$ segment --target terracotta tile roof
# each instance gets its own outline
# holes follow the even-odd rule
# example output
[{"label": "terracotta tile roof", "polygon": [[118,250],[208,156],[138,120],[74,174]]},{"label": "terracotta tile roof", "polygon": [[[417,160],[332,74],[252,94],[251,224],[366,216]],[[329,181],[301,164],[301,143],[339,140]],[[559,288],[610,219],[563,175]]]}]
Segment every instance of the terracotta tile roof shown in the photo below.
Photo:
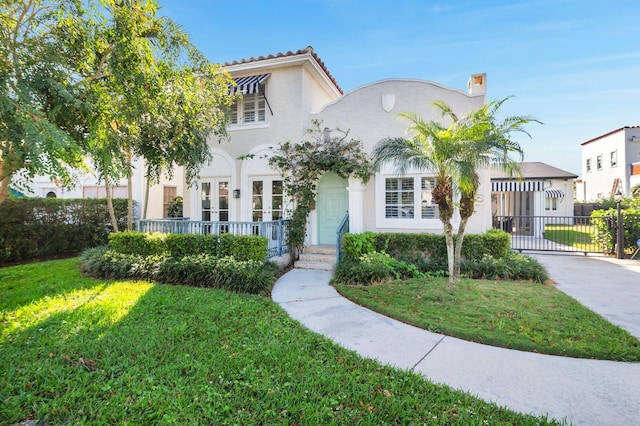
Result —
[{"label": "terracotta tile roof", "polygon": [[581,143],[582,146],[600,139],[606,137],[623,130],[626,129],[635,129],[640,128],[640,126],[625,126],[620,128],[619,128],[597,137],[589,140],[585,142]]},{"label": "terracotta tile roof", "polygon": [[343,91],[340,87],[335,79],[330,73],[322,60],[320,59],[311,46],[308,46],[304,49],[298,50],[294,52],[288,51],[285,53],[279,53],[266,56],[252,57],[247,59],[243,59],[225,63],[222,65],[226,67],[236,65],[244,64],[278,58],[289,57],[306,54],[310,54],[318,64],[333,84],[342,95]]}]

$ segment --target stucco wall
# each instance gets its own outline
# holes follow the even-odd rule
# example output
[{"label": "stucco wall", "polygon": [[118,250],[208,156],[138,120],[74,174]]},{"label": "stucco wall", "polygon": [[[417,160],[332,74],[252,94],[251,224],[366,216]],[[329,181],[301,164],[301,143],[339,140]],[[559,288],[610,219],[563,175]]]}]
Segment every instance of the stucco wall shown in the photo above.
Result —
[{"label": "stucco wall", "polygon": [[[621,179],[623,193],[629,197],[629,190],[632,185],[630,181],[630,164],[640,161],[640,128],[624,128],[616,132],[588,143],[582,146],[582,185],[577,192],[578,200],[587,202],[610,198],[613,183],[616,178]],[[617,152],[617,166],[611,166],[611,152]],[[598,171],[597,162],[598,156],[602,156],[602,168]],[[587,171],[587,159],[591,159],[591,171]]]},{"label": "stucco wall", "polygon": [[[399,118],[398,114],[402,112],[414,112],[425,120],[437,120],[441,119],[437,109],[430,104],[437,100],[444,101],[452,107],[456,114],[461,116],[484,105],[485,99],[483,95],[471,96],[464,92],[444,87],[435,83],[419,80],[395,79],[371,83],[346,94],[341,98],[329,104],[311,117],[322,120],[324,126],[349,132],[349,137],[361,140],[365,151],[370,153],[378,141],[388,137],[406,137],[408,122]],[[404,220],[400,219],[388,220],[381,219],[380,214],[384,197],[383,176],[396,176],[395,171],[387,170],[382,177],[371,177],[365,188],[363,226],[364,230],[383,232],[442,232],[442,224],[438,219],[420,220]],[[481,187],[476,208],[476,213],[469,222],[467,232],[483,232],[491,226],[490,199],[490,182],[489,173],[482,171],[481,176]]]}]

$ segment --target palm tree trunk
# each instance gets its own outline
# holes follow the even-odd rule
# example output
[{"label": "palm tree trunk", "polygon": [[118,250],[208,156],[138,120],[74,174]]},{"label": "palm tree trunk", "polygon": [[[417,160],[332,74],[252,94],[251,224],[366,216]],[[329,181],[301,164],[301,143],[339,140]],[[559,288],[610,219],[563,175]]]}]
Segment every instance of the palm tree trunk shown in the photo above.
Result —
[{"label": "palm tree trunk", "polygon": [[447,221],[444,225],[444,230],[447,249],[448,268],[449,276],[449,282],[447,287],[452,290],[455,288],[455,284],[456,280],[454,270],[454,250],[453,231],[453,227],[450,221]]},{"label": "palm tree trunk", "polygon": [[461,254],[464,236],[465,231],[468,218],[462,218],[458,228],[458,231],[455,245],[454,262],[454,273],[455,279],[457,282],[460,278],[461,262]]},{"label": "palm tree trunk", "polygon": [[118,227],[113,206],[111,190],[111,186],[110,186],[108,177],[105,174],[104,179],[107,203],[108,210],[112,225],[113,229],[113,232],[119,232]]}]

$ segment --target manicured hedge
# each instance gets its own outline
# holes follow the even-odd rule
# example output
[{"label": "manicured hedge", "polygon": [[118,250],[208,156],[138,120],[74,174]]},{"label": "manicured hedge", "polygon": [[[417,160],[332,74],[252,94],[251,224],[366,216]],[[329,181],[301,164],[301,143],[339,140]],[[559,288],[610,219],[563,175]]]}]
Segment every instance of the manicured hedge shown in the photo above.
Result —
[{"label": "manicured hedge", "polygon": [[[88,248],[106,244],[108,236],[112,229],[107,207],[106,199],[63,199],[41,198],[18,198],[5,200],[0,206],[0,264],[53,256],[76,255]],[[119,227],[126,228],[127,199],[113,199],[114,208]]]},{"label": "manicured hedge", "polygon": [[251,260],[263,262],[266,258],[268,253],[268,239],[260,236],[237,236],[229,234],[215,235],[147,233],[134,231],[114,233],[109,236],[109,249],[124,254],[132,254],[144,256],[160,255],[164,254],[176,258],[197,254],[206,254],[216,258],[233,257],[239,261]]},{"label": "manicured hedge", "polygon": [[181,257],[173,257],[166,253],[144,255],[128,253],[122,253],[103,246],[85,251],[81,257],[81,267],[84,272],[96,278],[117,279],[141,279],[173,284],[218,288],[241,293],[260,294],[267,294],[273,285],[279,272],[278,266],[274,263],[254,260],[238,260],[232,257],[219,257],[206,253],[193,254]]},{"label": "manicured hedge", "polygon": [[[436,262],[446,261],[447,257],[445,237],[441,235],[422,233],[418,234],[404,233],[380,233],[367,232],[360,234],[345,234],[342,241],[343,249],[343,255],[347,258],[358,258],[364,254],[375,251],[387,253],[397,259],[416,263],[425,261]],[[463,259],[469,261],[482,259],[486,255],[499,259],[508,256],[510,249],[510,236],[505,232],[498,230],[490,230],[485,234],[469,234],[464,236],[462,251]]]},{"label": "manicured hedge", "polygon": [[[617,209],[611,209],[607,210],[594,210],[591,214],[591,223],[593,231],[592,238],[602,248],[604,253],[613,253],[615,244],[617,239]],[[637,248],[637,241],[640,240],[640,207],[630,207],[621,211],[623,226],[624,250],[629,253],[633,253]]]},{"label": "manicured hedge", "polygon": [[[367,285],[399,279],[416,278],[431,276],[447,276],[446,244],[443,235],[427,234],[377,234],[368,232],[360,234],[346,234],[343,238],[343,256],[336,268],[335,282],[345,284]],[[545,282],[549,277],[543,266],[533,258],[510,252],[510,235],[500,230],[491,230],[484,234],[466,234],[463,244],[463,259],[461,263],[461,272],[463,276],[479,279],[510,280],[523,280],[539,282]]]}]

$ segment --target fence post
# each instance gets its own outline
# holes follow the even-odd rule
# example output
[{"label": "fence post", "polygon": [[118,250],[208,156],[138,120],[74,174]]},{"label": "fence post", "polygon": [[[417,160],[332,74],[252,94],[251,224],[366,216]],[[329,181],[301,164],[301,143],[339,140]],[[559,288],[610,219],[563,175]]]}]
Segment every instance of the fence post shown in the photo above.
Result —
[{"label": "fence post", "polygon": [[617,196],[619,194],[616,194],[617,213],[617,228],[616,251],[616,258],[620,259],[624,258],[624,235],[623,222],[621,208],[621,197]]}]

